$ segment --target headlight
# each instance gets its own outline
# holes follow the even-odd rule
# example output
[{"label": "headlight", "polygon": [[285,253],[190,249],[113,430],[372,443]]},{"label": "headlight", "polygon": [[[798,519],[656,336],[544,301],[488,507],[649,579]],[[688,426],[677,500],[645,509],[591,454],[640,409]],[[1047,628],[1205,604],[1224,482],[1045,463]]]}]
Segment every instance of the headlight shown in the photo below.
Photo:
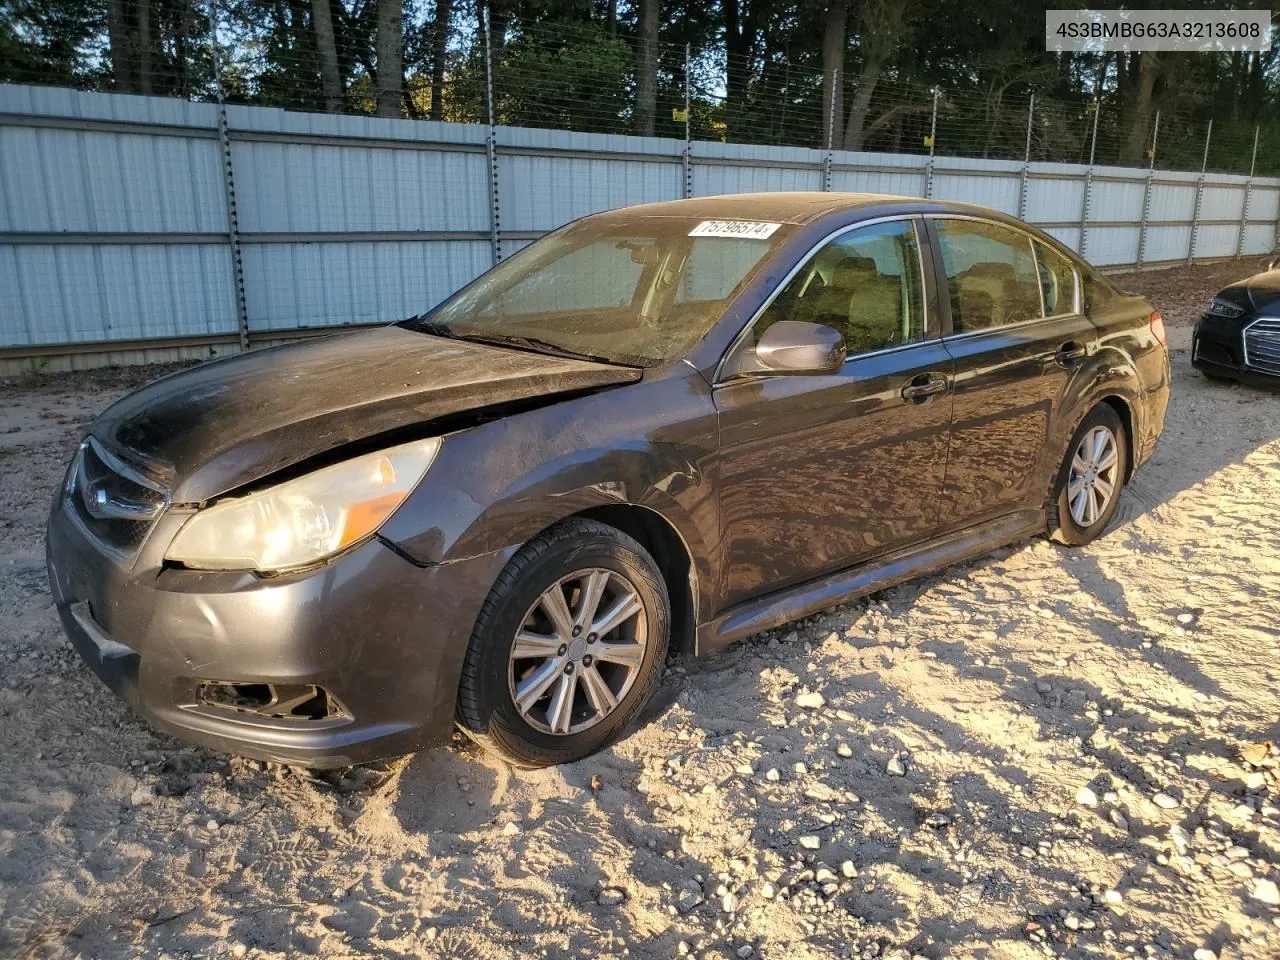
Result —
[{"label": "headlight", "polygon": [[239,499],[223,501],[192,516],[179,531],[166,553],[166,558],[196,568],[278,571],[313,563],[334,554],[374,533],[416,486],[436,456],[442,440],[435,438],[394,447],[351,459]]},{"label": "headlight", "polygon": [[1207,313],[1212,316],[1233,319],[1243,316],[1246,312],[1245,308],[1239,306],[1228,301],[1216,297],[1211,300]]}]

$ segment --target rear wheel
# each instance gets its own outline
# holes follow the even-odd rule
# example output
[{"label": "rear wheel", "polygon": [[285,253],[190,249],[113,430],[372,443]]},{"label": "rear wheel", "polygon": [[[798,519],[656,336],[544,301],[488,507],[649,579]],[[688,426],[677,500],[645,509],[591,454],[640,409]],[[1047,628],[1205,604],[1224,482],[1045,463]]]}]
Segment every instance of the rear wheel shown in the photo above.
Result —
[{"label": "rear wheel", "polygon": [[504,569],[482,609],[468,647],[458,701],[458,722],[464,732],[514,765],[532,767],[571,762],[595,752],[619,736],[644,705],[657,682],[668,644],[670,611],[666,588],[653,558],[638,542],[615,528],[592,520],[570,520],[555,526],[522,548]]},{"label": "rear wheel", "polygon": [[1117,509],[1124,483],[1127,454],[1127,435],[1117,413],[1109,404],[1101,403],[1093,409],[1079,426],[1068,447],[1066,458],[1059,471],[1056,488],[1057,523],[1049,532],[1052,538],[1067,545],[1082,545],[1090,542],[1103,532]]}]

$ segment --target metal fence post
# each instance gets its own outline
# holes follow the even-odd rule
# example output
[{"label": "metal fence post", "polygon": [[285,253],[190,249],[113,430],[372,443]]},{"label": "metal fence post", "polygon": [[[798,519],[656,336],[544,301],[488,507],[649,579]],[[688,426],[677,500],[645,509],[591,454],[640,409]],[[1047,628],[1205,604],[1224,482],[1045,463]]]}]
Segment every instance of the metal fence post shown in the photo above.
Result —
[{"label": "metal fence post", "polygon": [[839,71],[833,68],[830,99],[826,129],[826,153],[823,166],[823,181],[822,190],[828,193],[831,189],[831,183],[834,141],[834,126],[836,95],[837,91],[836,86],[839,79]]},{"label": "metal fence post", "polygon": [[1155,114],[1149,160],[1148,174],[1145,180],[1136,267],[1140,271],[1144,264],[1146,253],[1148,224],[1150,215],[1151,189],[1153,184],[1155,160],[1160,119],[1160,113],[1158,109]]},{"label": "metal fence post", "polygon": [[691,116],[690,112],[691,102],[690,89],[691,85],[690,74],[690,44],[686,43],[685,48],[684,71],[685,133],[685,141],[682,153],[683,179],[683,196],[687,199],[693,196],[693,186],[691,156]]},{"label": "metal fence post", "polygon": [[1236,259],[1240,259],[1243,255],[1252,196],[1252,189],[1256,166],[1256,160],[1260,130],[1260,126],[1256,126],[1252,152],[1249,176],[1246,185],[1236,252]]},{"label": "metal fence post", "polygon": [[1203,190],[1206,178],[1207,165],[1212,133],[1213,119],[1210,118],[1207,128],[1201,174],[1197,181],[1197,185],[1191,231],[1186,262],[1191,263],[1194,259],[1198,236],[1202,205]]},{"label": "metal fence post", "polygon": [[1034,93],[1030,95],[1023,166],[1021,173],[1019,197],[1019,218],[1023,220],[1027,219],[1027,207],[1030,151],[1031,147],[1034,117],[1035,97]]},{"label": "metal fence post", "polygon": [[217,115],[219,146],[222,156],[223,181],[228,220],[228,240],[232,261],[233,282],[237,314],[237,325],[240,349],[247,352],[249,345],[249,334],[246,293],[234,176],[231,142],[221,75],[221,55],[218,36],[219,4],[214,0],[209,7]]},{"label": "metal fence post", "polygon": [[1100,110],[1100,102],[1096,99],[1092,102],[1093,116],[1089,162],[1086,174],[1082,203],[1079,232],[1080,236],[1078,253],[1085,258],[1088,234],[1087,227],[1090,210],[1094,163],[1096,154],[1096,144],[1098,121]]},{"label": "metal fence post", "polygon": [[928,143],[929,151],[925,172],[925,187],[924,194],[925,198],[931,198],[933,186],[936,131],[937,112],[940,88],[934,86],[931,111],[930,132]]},{"label": "metal fence post", "polygon": [[497,133],[493,73],[489,10],[486,5],[484,16],[484,47],[487,120],[489,129],[486,138],[486,150],[488,169],[488,193],[490,204],[490,238],[492,263],[496,266],[502,260],[500,236],[499,173],[496,148],[496,137]]}]

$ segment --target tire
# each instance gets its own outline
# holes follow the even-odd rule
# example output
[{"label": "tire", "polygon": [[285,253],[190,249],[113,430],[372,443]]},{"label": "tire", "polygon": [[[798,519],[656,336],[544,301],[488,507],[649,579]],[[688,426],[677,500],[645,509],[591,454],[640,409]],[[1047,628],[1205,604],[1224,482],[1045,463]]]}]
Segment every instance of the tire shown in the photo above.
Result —
[{"label": "tire", "polygon": [[[518,767],[533,768],[577,761],[605,747],[624,731],[648,701],[658,681],[668,647],[671,615],[667,588],[653,557],[635,539],[615,528],[593,520],[573,519],[557,524],[525,545],[504,568],[483,606],[469,642],[458,695],[457,722],[461,730],[489,751]],[[590,631],[591,622],[608,629],[598,635]],[[608,613],[625,619],[610,627]],[[566,627],[578,620],[573,633]],[[516,701],[523,694],[524,710]]]},{"label": "tire", "polygon": [[[1084,545],[1096,539],[1106,528],[1118,507],[1123,491],[1128,453],[1129,438],[1116,411],[1108,403],[1100,403],[1091,410],[1078,427],[1069,444],[1055,482],[1053,501],[1057,517],[1051,517],[1048,533],[1051,539],[1067,545]],[[1110,436],[1110,454],[1095,462],[1091,462],[1092,451],[1081,449],[1087,436],[1093,445],[1102,431]],[[1092,473],[1086,470],[1081,478],[1073,465],[1077,463],[1077,453],[1082,455],[1081,463],[1094,467]],[[1099,498],[1109,484],[1111,491],[1103,503]],[[1098,470],[1096,463],[1109,462],[1109,466]]]}]

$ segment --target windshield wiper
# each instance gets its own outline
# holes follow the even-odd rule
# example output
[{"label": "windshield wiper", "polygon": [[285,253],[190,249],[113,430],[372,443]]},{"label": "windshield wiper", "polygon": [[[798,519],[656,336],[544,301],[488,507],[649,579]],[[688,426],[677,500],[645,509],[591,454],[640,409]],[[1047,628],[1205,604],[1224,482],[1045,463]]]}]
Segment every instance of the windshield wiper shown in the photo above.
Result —
[{"label": "windshield wiper", "polygon": [[614,365],[619,365],[617,361],[605,357],[567,349],[560,345],[535,337],[495,333],[469,333],[461,334],[454,332],[451,336],[469,341],[524,348],[534,352],[587,360]]},{"label": "windshield wiper", "polygon": [[435,321],[428,320],[419,314],[406,319],[403,323],[411,326],[413,330],[426,334],[451,339],[458,339],[459,335],[448,325]]}]

